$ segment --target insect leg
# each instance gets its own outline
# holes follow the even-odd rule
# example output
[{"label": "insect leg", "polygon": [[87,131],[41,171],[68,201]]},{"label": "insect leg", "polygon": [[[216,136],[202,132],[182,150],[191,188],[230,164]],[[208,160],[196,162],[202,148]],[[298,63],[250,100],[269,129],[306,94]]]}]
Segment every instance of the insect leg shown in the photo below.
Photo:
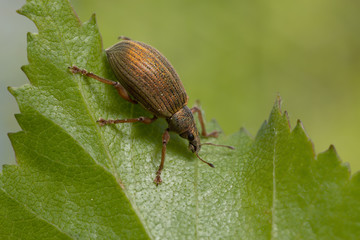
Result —
[{"label": "insect leg", "polygon": [[162,170],[163,170],[165,158],[166,150],[166,146],[168,142],[170,139],[169,129],[166,129],[162,136],[162,145],[163,143],[162,149],[161,162],[157,172],[156,171],[156,176],[154,180],[154,182],[157,186],[158,185],[162,183],[161,174]]},{"label": "insect leg", "polygon": [[143,117],[136,118],[130,119],[124,119],[106,120],[101,118],[98,120],[96,121],[98,122],[100,126],[102,126],[110,124],[124,123],[128,123],[141,122],[145,124],[149,124],[155,121],[157,118],[155,115],[153,118]]},{"label": "insect leg", "polygon": [[194,113],[198,113],[198,116],[199,120],[202,130],[201,135],[204,137],[216,137],[214,138],[218,137],[219,133],[219,131],[214,131],[208,134],[206,131],[205,124],[203,118],[202,113],[200,109],[201,108],[196,107],[192,107],[194,108],[191,108],[191,112]]},{"label": "insect leg", "polygon": [[81,69],[74,65],[74,66],[68,68],[70,69],[72,73],[77,74],[77,73],[83,75],[97,80],[103,83],[108,84],[114,86],[114,87],[122,98],[130,102],[135,104],[137,103],[135,100],[131,99],[129,95],[123,86],[118,82],[110,80],[103,78],[85,70],[86,69]]}]

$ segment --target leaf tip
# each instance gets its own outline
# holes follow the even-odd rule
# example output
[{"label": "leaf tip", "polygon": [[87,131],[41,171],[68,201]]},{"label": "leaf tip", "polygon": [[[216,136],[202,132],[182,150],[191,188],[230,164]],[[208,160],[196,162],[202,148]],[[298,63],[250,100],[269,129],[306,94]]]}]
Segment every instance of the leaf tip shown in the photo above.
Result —
[{"label": "leaf tip", "polygon": [[328,149],[321,153],[319,153],[318,158],[318,159],[323,156],[327,156],[327,158],[334,159],[336,159],[337,162],[341,162],[340,157],[338,155],[334,145],[332,143],[328,148]]},{"label": "leaf tip", "polygon": [[8,86],[7,89],[14,97],[14,93],[16,89],[15,87]]},{"label": "leaf tip", "polygon": [[7,136],[10,138],[11,138],[14,133],[10,132],[6,134],[8,135]]},{"label": "leaf tip", "polygon": [[276,98],[276,99],[269,117],[268,120],[269,123],[276,122],[280,119],[284,119],[285,118],[288,122],[289,125],[289,122],[287,118],[287,113],[285,113],[283,114],[281,110],[281,104],[282,102],[280,97],[279,94]]},{"label": "leaf tip", "polygon": [[18,94],[19,96],[18,91],[21,87],[16,87],[8,86],[7,89],[10,93],[12,95],[16,98],[17,98]]},{"label": "leaf tip", "polygon": [[[23,67],[22,65],[20,69],[25,73],[25,75],[29,76],[28,75],[29,69],[29,65],[23,65]],[[28,78],[31,83],[32,78],[31,80],[28,76]]]},{"label": "leaf tip", "polygon": [[297,119],[297,121],[296,125],[294,129],[294,131],[299,130],[301,130],[305,134],[308,139],[309,137],[306,132],[302,122],[300,119]]},{"label": "leaf tip", "polygon": [[33,33],[29,32],[27,34],[27,41],[28,43],[32,41],[33,41],[34,37],[34,35],[37,33]]},{"label": "leaf tip", "polygon": [[22,9],[20,8],[21,9],[17,9],[16,12],[17,13],[21,15],[24,15],[22,13]]},{"label": "leaf tip", "polygon": [[88,22],[93,25],[96,25],[97,24],[96,17],[96,13],[93,13],[90,17],[90,18]]},{"label": "leaf tip", "polygon": [[328,149],[328,151],[332,152],[337,153],[336,150],[335,146],[332,144],[331,144]]},{"label": "leaf tip", "polygon": [[22,6],[22,7],[16,10],[16,14],[17,13],[21,15],[25,16],[25,12],[24,9],[25,5]]},{"label": "leaf tip", "polygon": [[334,145],[332,143],[327,150],[325,152],[331,155],[332,155],[341,162],[340,158]]},{"label": "leaf tip", "polygon": [[278,94],[277,92],[276,101],[280,104],[282,100],[279,92]]},{"label": "leaf tip", "polygon": [[282,100],[279,94],[276,96],[275,104],[274,102],[274,108],[273,106],[274,110],[280,111],[281,113],[281,108]]},{"label": "leaf tip", "polygon": [[294,130],[296,129],[300,129],[305,132],[305,130],[301,120],[299,119],[297,119],[297,122],[295,127]]},{"label": "leaf tip", "polygon": [[27,65],[24,65],[19,68],[24,72],[28,71],[27,70]]},{"label": "leaf tip", "polygon": [[327,164],[327,166],[340,167],[345,173],[346,171],[347,176],[350,177],[352,178],[354,175],[351,177],[351,167],[349,163],[342,160],[338,154],[336,149],[334,145],[332,143],[327,150],[319,154],[317,158]]},{"label": "leaf tip", "polygon": [[214,129],[217,129],[219,133],[223,133],[223,131],[220,125],[216,119],[214,118],[212,118],[210,122]]},{"label": "leaf tip", "polygon": [[239,131],[241,133],[239,134],[244,134],[250,136],[250,134],[246,128],[245,127],[241,127]]},{"label": "leaf tip", "polygon": [[29,2],[28,0],[22,7],[15,11],[19,14],[29,18],[30,20],[31,18],[31,11],[28,10],[28,6]]}]

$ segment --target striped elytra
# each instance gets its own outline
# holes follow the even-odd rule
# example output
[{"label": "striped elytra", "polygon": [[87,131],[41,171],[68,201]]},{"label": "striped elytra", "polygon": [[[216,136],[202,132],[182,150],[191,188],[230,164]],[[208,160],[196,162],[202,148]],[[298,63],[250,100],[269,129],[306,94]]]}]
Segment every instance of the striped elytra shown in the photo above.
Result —
[{"label": "striped elytra", "polygon": [[[156,174],[154,181],[157,186],[162,182],[161,175],[164,165],[165,160],[166,146],[170,139],[169,131],[173,131],[189,141],[189,149],[202,161],[212,167],[214,167],[214,165],[205,161],[199,157],[198,153],[202,145],[216,145],[211,143],[200,144],[200,135],[195,124],[193,113],[198,113],[199,119],[202,129],[201,135],[205,137],[218,137],[217,130],[207,135],[200,109],[196,107],[190,108],[187,107],[188,97],[178,75],[167,59],[156,49],[148,45],[122,37],[120,42],[106,50],[107,57],[111,67],[116,76],[118,82],[100,77],[84,69],[80,69],[75,65],[69,68],[74,74],[78,73],[97,80],[103,83],[111,85],[116,89],[121,97],[131,103],[140,103],[145,109],[154,114],[152,118],[140,116],[142,117],[127,119],[106,120],[101,118],[97,121],[101,126],[109,124],[143,122],[141,123],[149,124],[160,118],[165,118],[168,124],[162,136],[162,143],[161,162]],[[224,147],[233,148],[228,146]]]},{"label": "striped elytra", "polygon": [[159,117],[168,118],[177,112],[187,104],[188,97],[179,77],[175,70],[166,58],[156,49],[146,44],[140,42],[129,40],[123,40],[114,45],[106,50],[108,60],[118,80],[131,96],[146,109]]}]

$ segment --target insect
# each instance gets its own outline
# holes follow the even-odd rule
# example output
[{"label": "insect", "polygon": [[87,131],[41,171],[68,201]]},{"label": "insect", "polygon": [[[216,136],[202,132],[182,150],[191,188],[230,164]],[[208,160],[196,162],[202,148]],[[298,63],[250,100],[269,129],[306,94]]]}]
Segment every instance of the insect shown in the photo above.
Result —
[{"label": "insect", "polygon": [[195,124],[193,113],[198,113],[199,121],[202,128],[201,136],[206,137],[217,137],[219,132],[215,131],[207,134],[201,111],[197,106],[190,109],[187,105],[188,97],[178,75],[168,60],[156,49],[146,44],[132,40],[126,37],[120,37],[121,41],[106,50],[107,58],[113,71],[118,81],[114,81],[103,78],[76,66],[69,67],[72,73],[83,75],[113,86],[122,98],[134,104],[138,103],[154,115],[152,118],[146,117],[141,117],[130,119],[126,119],[106,120],[101,118],[97,121],[101,126],[109,124],[141,122],[145,124],[149,124],[160,118],[165,118],[168,124],[168,128],[164,132],[162,136],[162,149],[161,162],[156,174],[154,181],[156,185],[162,184],[161,173],[164,167],[166,147],[170,139],[169,131],[173,131],[189,141],[189,149],[203,162],[214,168],[214,165],[202,159],[198,154],[202,145],[210,145],[226,147],[232,149],[234,147],[209,143],[200,144],[200,136]]}]

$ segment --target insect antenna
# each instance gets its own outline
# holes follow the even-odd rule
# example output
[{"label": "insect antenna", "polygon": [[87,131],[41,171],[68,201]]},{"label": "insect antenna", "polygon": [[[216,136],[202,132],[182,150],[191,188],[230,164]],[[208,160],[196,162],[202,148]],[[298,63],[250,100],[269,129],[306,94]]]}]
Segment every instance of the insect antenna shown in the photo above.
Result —
[{"label": "insect antenna", "polygon": [[195,152],[196,155],[199,159],[200,160],[205,163],[209,165],[210,167],[215,168],[215,166],[213,164],[206,161],[199,157],[201,156],[197,155],[199,154]]}]

